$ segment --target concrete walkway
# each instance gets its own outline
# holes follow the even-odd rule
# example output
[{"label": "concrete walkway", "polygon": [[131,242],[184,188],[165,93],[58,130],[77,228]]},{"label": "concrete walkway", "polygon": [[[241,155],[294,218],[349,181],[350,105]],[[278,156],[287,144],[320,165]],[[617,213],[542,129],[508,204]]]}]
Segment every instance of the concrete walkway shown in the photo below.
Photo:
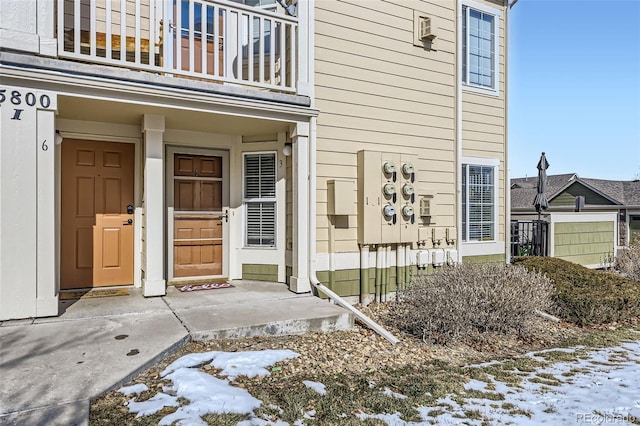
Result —
[{"label": "concrete walkway", "polygon": [[200,340],[273,334],[298,334],[311,331],[329,332],[353,327],[353,316],[341,308],[311,295],[295,295],[282,284],[243,281],[233,282],[234,288],[181,293],[170,286],[167,296],[145,299],[138,289],[131,289],[131,295],[127,296],[62,301],[60,317],[29,320],[7,321],[0,324],[0,425],[88,425],[90,400],[122,385],[191,339]]}]

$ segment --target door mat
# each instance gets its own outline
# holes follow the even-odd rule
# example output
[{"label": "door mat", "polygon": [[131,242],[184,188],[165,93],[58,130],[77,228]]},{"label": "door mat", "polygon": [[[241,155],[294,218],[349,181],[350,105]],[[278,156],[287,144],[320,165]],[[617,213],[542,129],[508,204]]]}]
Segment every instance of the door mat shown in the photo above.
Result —
[{"label": "door mat", "polygon": [[125,288],[120,288],[116,289],[93,289],[70,291],[61,291],[59,295],[59,300],[72,300],[93,298],[110,297],[121,296],[125,296],[129,295],[129,289]]},{"label": "door mat", "polygon": [[191,292],[195,291],[216,289],[227,288],[235,287],[227,282],[205,282],[207,283],[202,283],[182,285],[176,285],[175,288],[182,292]]}]

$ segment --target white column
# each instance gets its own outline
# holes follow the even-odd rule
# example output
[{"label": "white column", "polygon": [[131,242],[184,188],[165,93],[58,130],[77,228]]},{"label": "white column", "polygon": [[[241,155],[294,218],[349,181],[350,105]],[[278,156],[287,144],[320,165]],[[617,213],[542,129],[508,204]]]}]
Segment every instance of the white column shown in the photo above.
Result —
[{"label": "white column", "polygon": [[23,87],[3,86],[5,101],[0,109],[0,320],[13,319],[41,316],[53,316],[58,314],[55,225],[55,141],[54,117],[56,106],[56,93],[38,91]]},{"label": "white column", "polygon": [[[56,254],[57,250],[56,221],[56,179],[55,166],[56,162],[55,131],[55,110],[38,110],[37,115],[37,215],[37,251],[36,316],[38,317],[58,315],[58,262]],[[55,100],[55,94],[49,95]]]},{"label": "white column", "polygon": [[37,29],[40,48],[39,52],[41,55],[56,56],[57,54],[57,40],[55,34],[56,11],[55,0],[37,0]]},{"label": "white column", "polygon": [[145,160],[144,173],[144,194],[143,199],[145,215],[144,234],[144,245],[143,268],[145,275],[143,282],[143,294],[146,297],[166,295],[166,282],[164,278],[164,187],[163,173],[164,163],[164,155],[163,135],[165,128],[164,116],[150,115],[143,115],[142,130],[144,137],[144,156]]},{"label": "white column", "polygon": [[298,27],[298,72],[297,93],[301,95],[310,96],[313,101],[314,93],[314,25],[315,21],[313,0],[299,0],[297,3]]},{"label": "white column", "polygon": [[310,292],[311,288],[309,277],[309,209],[310,205],[309,198],[309,122],[298,122],[292,130],[293,166],[292,176],[293,200],[293,250],[292,254],[293,266],[293,274],[290,281],[290,290],[296,293]]}]

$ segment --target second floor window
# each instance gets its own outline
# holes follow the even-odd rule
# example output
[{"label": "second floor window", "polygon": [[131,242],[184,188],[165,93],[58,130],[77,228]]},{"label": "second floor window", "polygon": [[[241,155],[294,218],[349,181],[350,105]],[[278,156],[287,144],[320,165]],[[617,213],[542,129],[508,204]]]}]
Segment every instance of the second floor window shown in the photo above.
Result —
[{"label": "second floor window", "polygon": [[486,89],[496,90],[498,82],[497,73],[498,43],[498,35],[497,26],[498,16],[484,11],[467,6],[463,6],[462,11],[463,52],[462,63],[462,81],[468,85]]}]

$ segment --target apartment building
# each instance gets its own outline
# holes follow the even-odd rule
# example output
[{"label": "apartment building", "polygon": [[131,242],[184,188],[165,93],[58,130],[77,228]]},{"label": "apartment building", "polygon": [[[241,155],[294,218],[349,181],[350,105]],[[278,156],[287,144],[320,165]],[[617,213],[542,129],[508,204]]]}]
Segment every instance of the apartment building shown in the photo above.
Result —
[{"label": "apartment building", "polygon": [[310,292],[319,281],[350,301],[383,300],[416,274],[457,261],[504,260],[508,219],[506,118],[507,6],[497,1],[424,1],[298,0],[295,4],[266,0],[0,0],[0,320],[57,315],[59,294],[75,289],[141,287],[145,297],[165,295],[167,285],[196,280],[244,279],[286,283],[292,292]]}]

